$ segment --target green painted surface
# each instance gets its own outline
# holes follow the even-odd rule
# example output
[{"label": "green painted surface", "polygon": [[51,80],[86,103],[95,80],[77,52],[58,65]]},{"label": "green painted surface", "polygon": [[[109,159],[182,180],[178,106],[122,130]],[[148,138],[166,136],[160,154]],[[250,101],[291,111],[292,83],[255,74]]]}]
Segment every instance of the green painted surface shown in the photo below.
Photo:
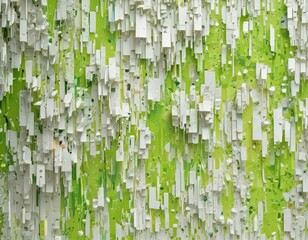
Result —
[{"label": "green painted surface", "polygon": [[[146,123],[154,137],[149,150],[149,157],[146,161],[146,186],[156,186],[158,178],[160,183],[159,194],[161,200],[165,192],[172,193],[172,184],[175,184],[176,159],[169,159],[169,155],[164,149],[165,145],[169,143],[178,156],[184,156],[185,188],[188,188],[188,174],[191,169],[196,169],[203,188],[214,179],[208,175],[208,160],[209,152],[205,149],[206,142],[201,142],[196,145],[188,144],[187,135],[184,131],[173,127],[171,117],[172,95],[178,89],[183,88],[188,95],[191,84],[190,69],[194,68],[199,80],[196,84],[196,91],[199,92],[204,76],[203,70],[214,70],[216,74],[216,84],[222,87],[222,101],[235,101],[236,91],[246,82],[250,89],[257,88],[255,77],[256,63],[263,63],[271,67],[272,73],[268,75],[267,86],[275,86],[276,90],[274,96],[270,98],[267,118],[273,123],[273,110],[283,98],[290,95],[290,90],[285,94],[281,94],[281,83],[285,82],[289,86],[292,79],[287,72],[287,59],[292,56],[296,49],[290,46],[288,31],[280,28],[281,17],[285,14],[287,10],[282,1],[274,0],[275,12],[267,12],[263,8],[260,16],[253,19],[253,26],[254,30],[246,35],[240,34],[234,56],[231,56],[231,50],[228,46],[227,62],[234,61],[234,76],[232,72],[232,65],[221,66],[222,44],[225,40],[226,29],[221,19],[221,11],[218,15],[212,12],[211,18],[217,22],[218,26],[211,26],[209,37],[203,42],[205,51],[204,60],[197,60],[191,49],[187,49],[187,63],[171,67],[165,80],[164,99],[158,103],[149,102],[153,108],[147,113],[140,113],[140,118],[145,117]],[[85,224],[82,220],[86,218],[86,213],[90,212],[91,226],[96,225],[92,199],[96,198],[99,187],[104,186],[106,195],[111,199],[108,207],[111,239],[115,239],[116,224],[124,220],[133,223],[133,217],[129,216],[130,210],[133,206],[133,200],[123,181],[122,171],[124,162],[116,162],[116,151],[119,140],[112,140],[110,149],[106,149],[105,141],[103,139],[95,148],[102,152],[94,157],[89,155],[89,144],[83,144],[84,153],[80,169],[74,164],[73,169],[72,192],[66,197],[62,195],[61,204],[61,214],[65,215],[65,208],[69,207],[69,217],[64,225],[63,232],[70,239],[77,239],[79,229],[85,231]],[[283,208],[290,205],[282,196],[282,192],[287,192],[296,185],[294,178],[294,153],[290,153],[285,142],[274,146],[273,139],[273,124],[269,125],[267,132],[269,138],[268,157],[262,158],[261,153],[261,141],[252,142],[252,109],[252,103],[243,111],[243,128],[245,133],[242,144],[247,147],[246,176],[249,180],[249,173],[253,171],[254,177],[250,191],[250,197],[245,204],[249,210],[249,225],[258,211],[258,202],[263,201],[265,205],[264,221],[262,231],[267,237],[271,237],[272,232],[276,232],[278,238],[282,237],[283,224],[282,220]],[[90,34],[90,39],[96,42],[95,48],[106,47],[106,62],[109,57],[115,57],[116,40],[120,32],[110,33],[107,15],[107,1],[91,1],[90,11],[95,11],[97,5],[99,10],[97,16],[97,35]],[[20,70],[14,72],[14,85],[11,94],[6,95],[1,103],[0,127],[18,131],[18,99],[19,91],[25,87],[23,65]],[[225,113],[222,102],[221,108],[215,115],[215,119],[213,131],[216,135],[216,141],[212,155],[216,164],[216,168],[223,167],[232,152],[231,144],[221,145],[223,138],[222,133],[219,129]],[[95,80],[90,81],[85,79],[85,68],[90,62],[89,56],[84,47],[83,52],[74,50],[74,66],[75,92],[79,88],[85,88],[90,95],[91,86],[95,85]],[[233,169],[226,167],[223,174],[231,176],[231,180],[227,182],[221,196],[224,219],[232,215],[231,210],[234,206]],[[12,161],[5,145],[5,131],[0,132],[0,171],[5,173]],[[284,109],[283,114],[286,119],[293,117],[298,113],[298,100],[304,100],[308,95],[307,82],[302,82],[297,101],[294,99],[292,108]],[[62,25],[54,20],[56,1],[48,0],[47,19],[50,26],[50,36],[54,35],[55,30],[60,30]],[[169,193],[169,205],[175,212],[170,212],[170,226],[177,223],[176,214],[179,209],[179,200]],[[276,44],[275,53],[270,52],[269,39],[269,27],[271,23],[275,29]],[[137,138],[139,133],[136,126],[131,126],[124,137],[124,148],[127,153],[128,146],[128,136],[133,135]],[[146,79],[145,74],[149,70],[146,61],[142,60],[140,64],[141,72],[140,76],[141,86],[145,88]],[[148,210],[153,221],[159,216],[164,227],[164,215],[163,210]],[[60,52],[60,63],[65,64],[65,54],[71,51],[74,43],[70,43],[69,49]],[[252,57],[248,57],[249,39],[252,34]],[[182,75],[184,84],[179,85],[174,74]],[[129,120],[122,119],[118,124],[120,129],[125,127]],[[269,158],[272,151],[275,156],[275,164],[271,167]],[[301,125],[297,123],[297,142],[302,129]],[[95,133],[98,128],[94,120],[91,132]],[[36,123],[39,124],[38,117],[38,109],[34,108]],[[40,234],[44,232],[44,222],[40,221]],[[243,73],[244,69],[248,70],[247,74],[239,76],[238,71]],[[122,200],[116,187],[122,188]],[[189,146],[189,154],[185,153],[185,144]],[[241,17],[240,22],[247,21],[249,17]],[[262,172],[263,168],[266,182],[262,182]],[[220,1],[218,6],[220,10],[225,1]],[[35,98],[40,100],[40,95],[37,91]],[[135,164],[139,165],[142,160],[138,159]],[[68,33],[72,38],[73,28]],[[77,178],[77,171],[80,171],[80,178]],[[134,235],[129,235],[128,239],[133,239]],[[60,89],[57,81],[55,88]],[[265,26],[261,25],[265,21]]]}]

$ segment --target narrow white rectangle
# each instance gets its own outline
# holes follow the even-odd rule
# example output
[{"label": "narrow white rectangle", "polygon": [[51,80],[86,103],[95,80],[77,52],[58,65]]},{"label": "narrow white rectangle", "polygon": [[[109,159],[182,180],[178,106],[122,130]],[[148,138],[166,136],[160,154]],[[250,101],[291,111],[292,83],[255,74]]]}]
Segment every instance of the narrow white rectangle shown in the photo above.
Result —
[{"label": "narrow white rectangle", "polygon": [[275,50],[275,30],[273,26],[272,25],[271,23],[270,26],[270,43],[271,51],[274,52]]},{"label": "narrow white rectangle", "polygon": [[257,110],[254,106],[253,115],[253,134],[252,139],[256,141],[257,140],[262,140],[261,122],[261,117],[258,113],[258,108]]},{"label": "narrow white rectangle", "polygon": [[146,14],[144,14],[142,15],[140,11],[136,11],[136,38],[145,38],[147,37],[146,24],[147,21]]},{"label": "narrow white rectangle", "polygon": [[103,207],[104,207],[104,188],[102,187],[100,187],[98,193],[98,206]]},{"label": "narrow white rectangle", "polygon": [[27,127],[29,134],[29,136],[34,136],[34,123],[35,125],[34,118],[34,114],[35,113],[32,112],[28,113],[27,123]]},{"label": "narrow white rectangle", "polygon": [[25,90],[21,90],[19,94],[19,126],[26,126],[27,124],[27,110],[28,112],[27,103],[27,98],[28,96],[26,91]]},{"label": "narrow white rectangle", "polygon": [[65,0],[61,0],[57,2],[57,12],[56,10],[57,16],[57,20],[66,20],[67,18],[67,1]]},{"label": "narrow white rectangle", "polygon": [[26,80],[28,87],[30,84],[31,82],[32,84],[32,74],[33,64],[32,60],[27,60],[25,64],[26,66]]},{"label": "narrow white rectangle", "polygon": [[254,10],[258,11],[259,9],[260,11],[260,0],[254,0]]},{"label": "narrow white rectangle", "polygon": [[114,58],[109,58],[109,78],[110,80],[114,80],[116,76],[116,59]]},{"label": "narrow white rectangle", "polygon": [[95,33],[96,31],[96,12],[90,12],[90,33]]},{"label": "narrow white rectangle", "polygon": [[268,145],[267,134],[266,132],[262,132],[262,157],[266,157],[268,153],[267,147]]},{"label": "narrow white rectangle", "polygon": [[37,174],[36,183],[38,187],[43,187],[45,184],[45,165],[42,165],[38,164],[37,167]]},{"label": "narrow white rectangle", "polygon": [[150,187],[149,190],[149,208],[152,209],[158,209],[156,198],[156,188],[154,187]]},{"label": "narrow white rectangle", "polygon": [[290,129],[290,125],[289,121],[285,121],[284,123],[285,127],[284,126],[285,130],[285,141],[288,142],[289,147],[290,145],[290,140],[291,134]]},{"label": "narrow white rectangle", "polygon": [[291,122],[291,129],[290,136],[291,134],[290,145],[290,152],[295,152],[296,148],[296,129],[295,122]]},{"label": "narrow white rectangle", "polygon": [[179,6],[179,15],[178,30],[183,31],[185,31],[186,27],[186,23],[184,22],[186,22],[187,12],[187,6],[181,7],[183,6]]},{"label": "narrow white rectangle", "polygon": [[222,48],[221,63],[223,65],[225,65],[227,61],[227,46],[225,45],[223,45]]},{"label": "narrow white rectangle", "polygon": [[247,159],[247,151],[246,147],[243,147],[242,145],[241,150],[241,159],[242,161],[246,161]]},{"label": "narrow white rectangle", "polygon": [[248,21],[244,21],[243,24],[243,33],[246,34],[248,33],[249,27],[249,22]]},{"label": "narrow white rectangle", "polygon": [[171,27],[167,26],[163,28],[162,33],[162,47],[169,48],[171,47],[171,35],[170,28]]},{"label": "narrow white rectangle", "polygon": [[198,127],[198,117],[197,113],[198,113],[196,109],[190,109],[190,117],[189,115],[190,119],[189,128],[189,133],[197,133]]},{"label": "narrow white rectangle", "polygon": [[20,20],[20,41],[23,42],[27,42],[27,20],[22,19],[24,20]]},{"label": "narrow white rectangle", "polygon": [[148,100],[159,101],[160,101],[161,96],[160,95],[160,79],[158,78],[150,78],[148,84]]},{"label": "narrow white rectangle", "polygon": [[274,109],[274,143],[282,142],[282,123],[283,119],[282,114],[282,108],[280,107],[281,108]]},{"label": "narrow white rectangle", "polygon": [[308,192],[308,173],[304,173],[302,174],[303,182],[303,192],[306,193]]},{"label": "narrow white rectangle", "polygon": [[291,232],[291,209],[287,208],[285,209],[284,210],[284,232]]},{"label": "narrow white rectangle", "polygon": [[89,12],[90,10],[90,0],[82,0],[82,10],[85,12]]}]

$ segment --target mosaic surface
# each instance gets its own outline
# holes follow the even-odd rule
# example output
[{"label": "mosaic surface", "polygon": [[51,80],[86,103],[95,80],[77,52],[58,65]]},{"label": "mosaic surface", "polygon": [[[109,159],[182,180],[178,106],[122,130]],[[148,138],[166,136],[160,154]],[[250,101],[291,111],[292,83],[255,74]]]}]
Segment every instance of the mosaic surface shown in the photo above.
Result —
[{"label": "mosaic surface", "polygon": [[308,209],[308,80],[308,2],[304,0],[33,0],[0,0],[0,217],[1,239],[254,239],[307,239]]}]

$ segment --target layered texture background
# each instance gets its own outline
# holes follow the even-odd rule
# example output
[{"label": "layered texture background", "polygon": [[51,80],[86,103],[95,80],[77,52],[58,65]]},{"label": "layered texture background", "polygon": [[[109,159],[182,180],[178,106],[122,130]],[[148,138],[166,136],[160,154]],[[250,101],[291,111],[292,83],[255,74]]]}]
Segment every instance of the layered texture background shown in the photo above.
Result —
[{"label": "layered texture background", "polygon": [[303,239],[307,238],[308,204],[308,174],[307,170],[308,146],[308,65],[307,58],[308,2],[303,0],[80,0],[0,0],[0,173],[1,239]]}]

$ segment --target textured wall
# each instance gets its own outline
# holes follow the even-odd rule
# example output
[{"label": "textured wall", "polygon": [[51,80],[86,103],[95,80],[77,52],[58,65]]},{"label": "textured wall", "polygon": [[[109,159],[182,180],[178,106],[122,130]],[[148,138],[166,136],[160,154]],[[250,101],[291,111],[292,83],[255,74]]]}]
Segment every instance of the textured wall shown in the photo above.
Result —
[{"label": "textured wall", "polygon": [[308,87],[307,82],[308,2],[304,0],[191,0],[0,0],[0,171],[1,239],[235,239],[304,239],[308,237],[308,174],[307,170],[308,146]]}]

